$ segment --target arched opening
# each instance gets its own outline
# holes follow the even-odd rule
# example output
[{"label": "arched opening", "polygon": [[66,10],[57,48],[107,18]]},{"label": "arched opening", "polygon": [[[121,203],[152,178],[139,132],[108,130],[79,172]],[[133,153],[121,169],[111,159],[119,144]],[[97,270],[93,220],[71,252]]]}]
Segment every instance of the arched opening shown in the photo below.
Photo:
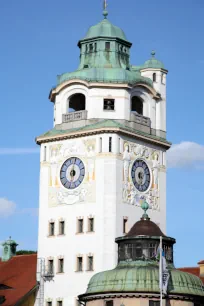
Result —
[{"label": "arched opening", "polygon": [[153,82],[156,82],[156,73],[153,73]]},{"label": "arched opening", "polygon": [[135,96],[132,99],[131,111],[141,115],[143,115],[143,102],[139,97]]},{"label": "arched opening", "polygon": [[69,101],[68,110],[69,114],[71,112],[75,112],[85,110],[86,104],[86,99],[84,95],[80,93],[78,94],[74,94],[74,95],[70,97]]}]

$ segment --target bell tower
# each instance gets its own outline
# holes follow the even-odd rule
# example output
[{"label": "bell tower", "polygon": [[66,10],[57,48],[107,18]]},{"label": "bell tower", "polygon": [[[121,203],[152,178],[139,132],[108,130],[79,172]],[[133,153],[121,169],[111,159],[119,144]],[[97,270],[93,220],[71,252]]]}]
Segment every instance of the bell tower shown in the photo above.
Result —
[{"label": "bell tower", "polygon": [[3,248],[2,257],[2,261],[7,261],[12,258],[12,257],[16,255],[16,247],[19,245],[13,240],[11,240],[11,237],[3,243],[2,244]]},{"label": "bell tower", "polygon": [[35,139],[41,148],[40,161],[39,235],[38,240],[38,256],[44,260],[46,273],[53,276],[54,281],[44,283],[44,303],[74,306],[79,293],[84,292],[91,276],[97,272],[114,268],[117,260],[117,248],[114,242],[116,237],[124,235],[140,217],[140,207],[146,201],[150,208],[149,214],[152,220],[159,225],[162,231],[166,232],[166,151],[171,145],[166,139],[166,70],[161,62],[155,59],[155,53],[152,58],[140,66],[130,65],[130,52],[131,44],[123,31],[108,20],[108,13],[105,6],[103,20],[96,25],[92,26],[78,44],[80,51],[80,64],[76,71],[58,76],[56,87],[51,90],[49,97],[54,109],[54,127]]}]

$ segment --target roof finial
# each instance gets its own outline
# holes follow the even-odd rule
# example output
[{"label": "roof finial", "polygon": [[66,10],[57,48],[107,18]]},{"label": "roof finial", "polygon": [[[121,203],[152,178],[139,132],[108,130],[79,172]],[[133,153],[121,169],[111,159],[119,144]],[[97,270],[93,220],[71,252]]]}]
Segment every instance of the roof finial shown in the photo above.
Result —
[{"label": "roof finial", "polygon": [[151,54],[154,59],[156,53],[155,50],[152,50]]},{"label": "roof finial", "polygon": [[141,206],[141,207],[144,211],[144,214],[143,214],[141,219],[144,220],[149,220],[150,219],[147,213],[146,212],[149,208],[149,204],[145,201],[144,201]]},{"label": "roof finial", "polygon": [[107,19],[108,13],[107,9],[108,3],[107,5],[107,0],[104,0],[103,11],[104,19]]}]

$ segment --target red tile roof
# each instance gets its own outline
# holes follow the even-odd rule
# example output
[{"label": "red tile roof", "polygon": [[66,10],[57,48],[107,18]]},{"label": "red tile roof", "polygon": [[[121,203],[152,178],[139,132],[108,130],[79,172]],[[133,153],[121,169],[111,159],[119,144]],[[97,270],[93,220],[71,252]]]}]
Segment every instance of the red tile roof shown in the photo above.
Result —
[{"label": "red tile roof", "polygon": [[200,268],[198,267],[185,267],[183,268],[178,268],[178,270],[189,273],[193,274],[199,277],[202,281],[204,284],[204,277],[201,277],[200,274]]},{"label": "red tile roof", "polygon": [[197,263],[199,264],[204,264],[204,260],[203,260],[199,262]]},{"label": "red tile roof", "polygon": [[0,295],[5,297],[5,302],[1,305],[6,306],[12,306],[23,297],[36,286],[37,282],[36,281],[37,254],[33,254],[29,255],[23,255],[15,256],[8,261],[4,262],[0,261],[0,286],[2,285],[7,286],[13,289],[6,289],[0,290]]}]

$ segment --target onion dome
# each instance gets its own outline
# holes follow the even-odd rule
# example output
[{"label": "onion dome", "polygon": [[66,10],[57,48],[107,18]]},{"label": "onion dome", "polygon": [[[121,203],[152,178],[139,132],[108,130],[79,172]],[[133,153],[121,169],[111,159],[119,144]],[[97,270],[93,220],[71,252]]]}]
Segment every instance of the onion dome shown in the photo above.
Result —
[{"label": "onion dome", "polygon": [[156,52],[154,51],[151,52],[152,57],[144,63],[143,68],[143,69],[147,68],[160,69],[165,69],[164,64],[160,61],[155,58],[155,56]]},{"label": "onion dome", "polygon": [[160,236],[162,236],[162,247],[166,260],[168,272],[170,276],[168,284],[167,294],[170,299],[171,297],[179,299],[203,300],[204,296],[204,287],[200,278],[194,275],[175,269],[173,263],[173,244],[175,243],[175,239],[164,235],[157,225],[151,221],[146,212],[149,206],[146,202],[141,205],[144,211],[144,213],[140,221],[135,223],[135,224],[127,235],[116,239],[116,243],[118,244],[118,264],[115,269],[98,273],[91,278],[86,293],[79,296],[80,301],[86,301],[92,298],[92,300],[101,298],[112,296],[122,296],[127,297],[130,292],[131,296],[135,296],[146,297],[148,293],[153,297],[158,298],[160,293],[159,278],[159,270],[158,251]]}]

